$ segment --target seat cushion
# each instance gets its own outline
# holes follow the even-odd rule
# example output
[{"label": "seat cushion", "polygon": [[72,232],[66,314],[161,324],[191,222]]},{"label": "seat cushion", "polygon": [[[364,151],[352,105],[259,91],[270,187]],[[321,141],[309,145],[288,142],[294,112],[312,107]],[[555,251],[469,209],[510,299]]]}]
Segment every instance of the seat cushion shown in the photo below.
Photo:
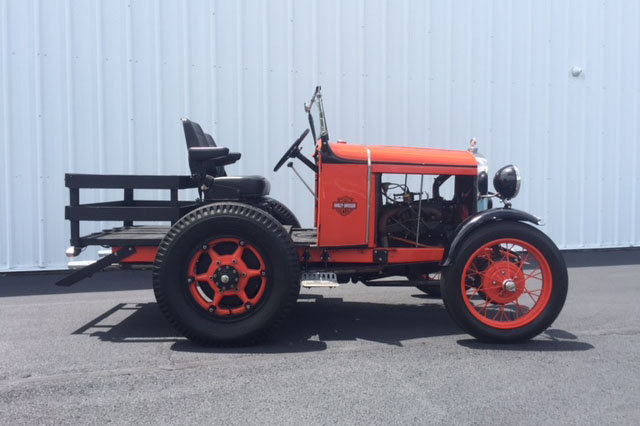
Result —
[{"label": "seat cushion", "polygon": [[269,182],[263,176],[225,176],[215,178],[213,183],[205,193],[205,199],[229,199],[246,198],[261,197],[269,194],[270,188]]}]

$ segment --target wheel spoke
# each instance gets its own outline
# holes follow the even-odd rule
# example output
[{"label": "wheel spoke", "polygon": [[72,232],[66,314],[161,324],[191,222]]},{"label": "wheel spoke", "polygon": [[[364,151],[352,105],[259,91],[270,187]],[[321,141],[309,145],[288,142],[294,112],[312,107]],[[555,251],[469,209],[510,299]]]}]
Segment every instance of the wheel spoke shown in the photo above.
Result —
[{"label": "wheel spoke", "polygon": [[494,322],[500,313],[500,311],[499,308],[493,317],[492,320],[494,320]]},{"label": "wheel spoke", "polygon": [[475,287],[471,287],[468,289],[473,290],[473,292],[469,297],[468,293],[467,296],[470,300],[471,299],[477,295],[479,291],[479,289]]},{"label": "wheel spoke", "polygon": [[532,300],[534,304],[534,306],[537,302],[539,298],[539,296],[538,295],[538,299],[534,299],[533,295],[532,297],[532,292],[525,289],[524,293],[526,293]]},{"label": "wheel spoke", "polygon": [[236,296],[240,298],[243,304],[245,304],[249,302],[249,299],[246,294],[243,290],[238,290],[240,291],[235,292]]},{"label": "wheel spoke", "polygon": [[258,270],[249,269],[247,272],[247,278],[250,278],[259,277],[262,275],[262,271]]},{"label": "wheel spoke", "polygon": [[485,311],[484,312],[484,314],[486,318],[488,313],[487,310],[490,303],[488,299],[486,299],[484,304],[482,308],[481,308],[479,312]]},{"label": "wheel spoke", "polygon": [[211,260],[211,265],[215,264],[215,261],[219,259],[220,255],[212,248],[214,247],[209,247],[208,251],[207,249],[207,254],[208,254]]},{"label": "wheel spoke", "polygon": [[531,278],[532,279],[540,280],[541,281],[543,280],[542,271],[539,269],[541,268],[536,268],[534,271],[524,276],[524,279],[525,281]]},{"label": "wheel spoke", "polygon": [[527,260],[529,257],[530,256],[529,252],[527,252],[521,257],[521,261],[519,263],[518,267],[522,270],[527,263],[529,263]]},{"label": "wheel spoke", "polygon": [[214,291],[215,292],[214,297],[212,302],[212,306],[218,308],[219,304],[223,297],[221,292],[216,288],[212,286],[212,288]]},{"label": "wheel spoke", "polygon": [[241,258],[244,252],[245,248],[243,245],[238,244],[238,246],[234,252],[233,251],[232,257],[240,261]]},{"label": "wheel spoke", "polygon": [[483,276],[483,273],[477,269],[469,268],[469,273],[470,271],[472,275],[473,274],[477,275],[481,277]]},{"label": "wheel spoke", "polygon": [[198,282],[208,282],[211,275],[208,271],[207,273],[199,274],[195,276],[195,280]]}]

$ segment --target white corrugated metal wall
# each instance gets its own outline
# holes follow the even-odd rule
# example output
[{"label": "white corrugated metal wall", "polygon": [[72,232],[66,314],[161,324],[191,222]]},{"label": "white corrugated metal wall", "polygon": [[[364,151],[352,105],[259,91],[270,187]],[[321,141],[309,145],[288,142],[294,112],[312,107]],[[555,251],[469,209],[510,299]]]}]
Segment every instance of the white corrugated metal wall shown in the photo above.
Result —
[{"label": "white corrugated metal wall", "polygon": [[[493,170],[509,161],[521,166],[524,187],[514,206],[542,216],[548,224],[544,229],[563,248],[634,246],[640,245],[638,181],[640,2],[634,0],[426,1],[286,1],[142,1],[0,0],[0,135],[3,175],[0,215],[0,270],[64,267],[69,228],[62,211],[69,198],[63,184],[64,172],[162,174],[187,173],[186,155],[179,118],[185,115],[201,123],[221,144],[244,153],[241,162],[229,169],[236,173],[263,174],[272,181],[272,195],[291,205],[307,226],[312,222],[312,199],[288,169],[272,174],[273,164],[306,125],[302,107],[316,84],[322,84],[331,137],[356,143],[408,145],[465,149],[471,136],[476,137]],[[82,193],[81,201],[111,198],[112,192]],[[578,76],[570,74],[575,65],[584,71]]]}]

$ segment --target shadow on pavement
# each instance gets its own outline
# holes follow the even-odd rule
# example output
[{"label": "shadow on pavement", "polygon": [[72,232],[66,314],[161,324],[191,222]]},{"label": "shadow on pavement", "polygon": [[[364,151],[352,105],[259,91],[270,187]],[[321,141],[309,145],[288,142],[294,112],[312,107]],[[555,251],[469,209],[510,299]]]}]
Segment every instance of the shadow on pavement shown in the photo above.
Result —
[{"label": "shadow on pavement", "polygon": [[97,272],[94,276],[85,279],[69,287],[56,287],[55,282],[69,274],[68,272],[28,273],[10,273],[0,274],[0,297],[6,297],[82,293],[112,291],[140,290],[152,288],[151,271],[147,270],[118,270],[114,271]]},{"label": "shadow on pavement", "polygon": [[538,339],[514,344],[496,344],[480,342],[474,339],[469,339],[459,340],[457,343],[462,346],[472,349],[487,350],[514,351],[534,351],[538,352],[553,351],[583,351],[595,348],[589,343],[577,341],[577,336],[564,330],[556,329],[547,329],[541,335],[545,340]]},{"label": "shadow on pavement", "polygon": [[[440,302],[430,302],[418,305],[407,305],[354,302],[346,302],[341,298],[326,298],[320,295],[302,295],[291,315],[275,335],[261,345],[244,347],[208,348],[197,346],[179,335],[165,320],[156,303],[123,303],[117,305],[78,329],[72,334],[96,337],[103,341],[126,343],[155,342],[174,342],[170,349],[175,351],[209,353],[287,353],[321,351],[327,348],[327,342],[364,340],[402,347],[404,340],[442,336],[459,335],[463,332],[453,323]],[[540,340],[514,345],[494,345],[481,343],[471,339],[458,341],[459,345],[474,349],[513,350],[526,351],[571,351],[592,349],[593,345],[575,341],[578,337],[561,330],[548,330],[543,337],[551,340]]]},{"label": "shadow on pavement", "polygon": [[193,344],[179,335],[165,320],[156,303],[128,304],[123,302],[76,330],[73,334],[93,336],[108,342],[143,342],[166,341],[175,342],[171,349],[178,351],[200,352],[269,353],[316,351],[325,349],[328,341],[342,341],[365,340],[399,346],[406,340],[436,336],[461,334],[460,330],[450,320],[442,304],[438,302],[419,305],[400,305],[354,302],[346,302],[341,298],[326,298],[320,295],[301,295],[291,315],[270,339],[258,346],[225,348],[204,348]]}]

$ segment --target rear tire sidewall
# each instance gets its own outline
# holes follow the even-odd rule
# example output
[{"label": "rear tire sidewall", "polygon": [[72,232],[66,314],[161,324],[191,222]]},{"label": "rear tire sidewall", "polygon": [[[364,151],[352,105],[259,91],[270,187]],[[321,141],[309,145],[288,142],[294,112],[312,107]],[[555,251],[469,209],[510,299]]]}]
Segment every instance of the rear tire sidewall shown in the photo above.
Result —
[{"label": "rear tire sidewall", "polygon": [[[538,335],[552,324],[559,314],[565,302],[568,286],[568,280],[566,266],[561,254],[555,245],[545,234],[529,225],[519,222],[499,222],[486,225],[475,231],[464,240],[455,254],[452,264],[444,269],[442,276],[441,290],[445,305],[455,322],[468,333],[481,340],[500,342],[512,342],[526,340]],[[491,241],[503,238],[512,238],[524,241],[536,247],[548,263],[552,277],[551,281],[552,287],[551,295],[547,305],[542,312],[530,322],[518,328],[512,329],[498,329],[484,324],[472,315],[465,303],[461,287],[461,280],[466,263],[479,247]]]},{"label": "rear tire sidewall", "polygon": [[[269,228],[274,228],[277,221],[262,211],[257,220],[253,217],[232,212],[211,214],[211,210],[216,208],[210,205],[188,215],[173,227],[180,228],[157,261],[154,276],[154,289],[159,303],[175,327],[192,340],[205,344],[216,343],[237,343],[249,341],[257,337],[274,323],[290,301],[298,265],[292,263],[291,248]],[[196,304],[188,290],[187,280],[187,266],[195,250],[203,244],[220,237],[235,237],[244,240],[258,251],[264,260],[267,276],[265,293],[253,311],[245,314],[235,320],[210,314]],[[248,206],[241,206],[245,209],[256,210]],[[284,232],[278,223],[278,231]]]}]

